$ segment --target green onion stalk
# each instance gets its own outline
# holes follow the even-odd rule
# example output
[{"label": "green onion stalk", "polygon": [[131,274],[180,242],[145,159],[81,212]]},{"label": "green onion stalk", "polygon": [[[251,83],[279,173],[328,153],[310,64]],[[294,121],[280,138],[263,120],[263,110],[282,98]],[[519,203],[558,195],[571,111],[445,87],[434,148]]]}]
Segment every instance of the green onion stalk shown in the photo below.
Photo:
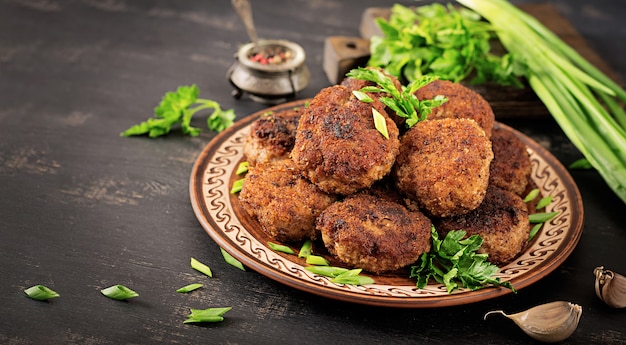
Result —
[{"label": "green onion stalk", "polygon": [[526,77],[531,87],[567,136],[620,199],[626,204],[626,113],[621,105],[626,101],[626,91],[602,72],[592,65],[536,19],[513,5],[508,0],[458,0],[456,1],[474,11],[490,22],[500,41],[508,52],[528,66]]}]

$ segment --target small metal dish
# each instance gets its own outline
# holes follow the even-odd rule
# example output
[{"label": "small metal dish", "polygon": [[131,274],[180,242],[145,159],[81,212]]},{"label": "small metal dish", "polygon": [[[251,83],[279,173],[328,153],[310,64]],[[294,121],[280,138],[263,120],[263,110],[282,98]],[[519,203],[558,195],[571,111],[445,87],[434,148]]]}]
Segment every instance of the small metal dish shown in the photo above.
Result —
[{"label": "small metal dish", "polygon": [[[266,104],[278,104],[294,98],[296,94],[308,85],[310,78],[310,72],[305,63],[305,52],[301,46],[293,42],[285,40],[260,40],[257,45],[251,43],[241,46],[236,55],[236,60],[228,71],[227,78],[234,87],[233,96],[239,100],[245,92],[255,101]],[[256,57],[260,55],[271,55],[281,52],[284,56],[272,62],[266,61],[260,61]]]}]

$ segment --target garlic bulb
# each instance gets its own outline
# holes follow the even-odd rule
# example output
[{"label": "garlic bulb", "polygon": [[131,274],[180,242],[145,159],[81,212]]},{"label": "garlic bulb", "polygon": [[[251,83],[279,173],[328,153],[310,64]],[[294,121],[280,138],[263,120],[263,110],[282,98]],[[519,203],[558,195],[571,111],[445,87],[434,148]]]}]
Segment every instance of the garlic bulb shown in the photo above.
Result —
[{"label": "garlic bulb", "polygon": [[557,301],[545,304],[539,305],[525,311],[514,314],[508,315],[501,310],[491,311],[485,314],[484,318],[491,314],[498,313],[512,320],[527,334],[536,340],[544,342],[558,342],[567,338],[574,332],[577,327],[582,314],[582,308],[578,305],[564,301]]},{"label": "garlic bulb", "polygon": [[614,308],[622,308],[626,307],[626,277],[623,276],[610,270],[606,270],[601,266],[594,269],[594,275],[596,276],[595,287],[596,295],[608,305]]}]

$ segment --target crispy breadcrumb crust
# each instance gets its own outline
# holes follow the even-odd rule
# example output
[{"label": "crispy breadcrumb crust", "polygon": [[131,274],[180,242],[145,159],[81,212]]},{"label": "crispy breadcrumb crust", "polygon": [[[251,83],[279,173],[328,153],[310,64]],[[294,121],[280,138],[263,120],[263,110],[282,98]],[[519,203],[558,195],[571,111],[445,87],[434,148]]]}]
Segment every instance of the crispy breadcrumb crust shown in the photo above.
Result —
[{"label": "crispy breadcrumb crust", "polygon": [[484,198],[489,178],[489,167],[493,157],[490,140],[486,137],[484,132],[473,120],[445,118],[419,122],[401,138],[401,148],[393,172],[398,189],[417,202],[418,206],[432,216],[444,217],[466,213],[478,207]]},{"label": "crispy breadcrumb crust", "polygon": [[[310,103],[301,117],[297,131],[295,144],[291,156],[297,167],[304,175],[321,189],[328,193],[347,195],[368,187],[388,174],[392,167],[399,150],[398,129],[394,122],[386,115],[383,104],[378,101],[367,103],[358,100],[346,86],[336,85],[321,90]],[[384,116],[389,137],[385,138],[374,126],[372,107]]]},{"label": "crispy breadcrumb crust", "polygon": [[257,219],[265,232],[276,240],[284,242],[295,242],[307,239],[314,239],[318,236],[315,227],[315,220],[324,209],[329,206],[336,200],[336,196],[325,193],[301,175],[293,166],[293,162],[289,158],[278,161],[252,167],[246,175],[239,197],[241,206],[248,214]]},{"label": "crispy breadcrumb crust", "polygon": [[251,124],[249,133],[246,137],[244,147],[244,155],[250,165],[262,164],[282,159],[288,158],[295,142],[295,138],[299,120],[303,110],[302,106],[277,112],[272,112],[261,115],[258,119]]},{"label": "crispy breadcrumb crust", "polygon": [[345,264],[375,273],[381,273],[398,269],[413,263],[419,258],[421,254],[430,250],[430,235],[431,221],[419,211],[410,211],[401,204],[367,193],[357,193],[335,203],[322,212],[317,221],[317,228],[321,233],[325,245],[329,252]]},{"label": "crispy breadcrumb crust", "polygon": [[447,102],[433,109],[432,113],[427,116],[429,120],[445,118],[465,118],[475,120],[484,131],[487,137],[491,137],[491,132],[495,122],[495,115],[490,105],[480,94],[469,88],[461,84],[446,80],[435,80],[414,92],[418,99],[431,99],[438,95],[442,95],[448,98]]},{"label": "crispy breadcrumb crust", "polygon": [[529,155],[526,146],[513,132],[505,130],[496,126],[492,132],[492,149],[494,153],[494,158],[490,167],[490,174],[489,183],[501,188],[515,193],[521,196],[524,194],[531,171],[531,165]]}]

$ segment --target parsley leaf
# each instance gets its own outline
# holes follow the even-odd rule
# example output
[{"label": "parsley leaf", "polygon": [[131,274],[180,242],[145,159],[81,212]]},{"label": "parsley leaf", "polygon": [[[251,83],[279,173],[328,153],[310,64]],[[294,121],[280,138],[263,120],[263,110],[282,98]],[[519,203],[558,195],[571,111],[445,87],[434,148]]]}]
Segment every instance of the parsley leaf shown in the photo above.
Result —
[{"label": "parsley leaf", "polygon": [[384,93],[388,95],[378,98],[381,102],[392,110],[400,117],[406,118],[406,125],[408,129],[418,122],[426,119],[431,112],[433,108],[445,103],[448,99],[442,96],[437,96],[430,100],[420,100],[415,96],[415,92],[420,88],[437,79],[435,76],[423,76],[413,81],[406,86],[402,85],[399,91],[391,78],[380,70],[373,68],[365,68],[359,67],[348,72],[346,76],[356,79],[374,82],[378,86],[366,86],[359,90],[359,93],[355,93],[361,101],[368,102],[367,97],[362,93]]},{"label": "parsley leaf", "polygon": [[481,19],[480,15],[466,8],[456,8],[450,4],[446,6],[436,3],[412,9],[399,4],[394,5],[389,19],[378,18],[376,22],[384,35],[371,37],[369,66],[384,68],[386,72],[410,82],[428,74],[436,75],[443,79],[458,82],[472,76],[471,83],[475,84],[490,81],[503,85],[523,86],[518,77],[524,75],[525,66],[514,59],[508,53],[501,56],[492,54],[490,42],[495,36],[492,26]]},{"label": "parsley leaf", "polygon": [[222,110],[220,106],[217,102],[211,100],[198,98],[199,92],[198,88],[195,84],[190,86],[179,86],[176,91],[167,92],[163,97],[160,103],[154,110],[154,117],[131,127],[121,133],[121,136],[130,136],[147,134],[152,138],[164,135],[170,132],[174,125],[179,124],[184,134],[192,136],[200,135],[201,129],[190,125],[192,116],[201,110],[212,108],[213,112],[207,120],[207,126],[209,130],[219,132],[227,128],[232,125],[236,116],[232,109],[226,110]]},{"label": "parsley leaf", "polygon": [[410,278],[416,278],[416,286],[421,289],[425,287],[431,278],[444,285],[449,293],[460,287],[464,287],[473,290],[480,289],[489,284],[506,287],[516,292],[510,282],[503,282],[497,277],[493,276],[499,272],[498,267],[487,261],[488,255],[477,253],[484,240],[478,235],[473,235],[465,238],[466,231],[462,230],[450,231],[442,241],[433,225],[431,231],[432,248],[430,252],[424,253],[419,260],[419,264],[411,267]]}]

